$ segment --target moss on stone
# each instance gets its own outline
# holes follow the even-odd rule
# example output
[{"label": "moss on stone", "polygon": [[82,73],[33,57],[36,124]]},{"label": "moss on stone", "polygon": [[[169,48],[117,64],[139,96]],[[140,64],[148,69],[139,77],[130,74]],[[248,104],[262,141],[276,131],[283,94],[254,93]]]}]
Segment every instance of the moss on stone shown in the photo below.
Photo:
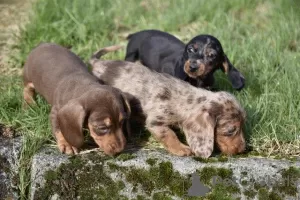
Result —
[{"label": "moss on stone", "polygon": [[50,170],[45,173],[45,185],[36,192],[34,199],[47,199],[53,195],[58,194],[61,199],[74,199],[78,197],[82,199],[128,199],[124,196],[120,196],[119,191],[123,189],[126,185],[121,181],[115,182],[112,178],[105,173],[104,168],[104,161],[110,158],[108,157],[91,155],[87,156],[94,161],[93,165],[86,165],[85,159],[78,155],[70,158],[68,163],[63,164],[55,170]]},{"label": "moss on stone", "polygon": [[9,163],[7,159],[4,157],[0,155],[0,171],[7,173],[11,172],[10,171]]},{"label": "moss on stone", "polygon": [[248,189],[244,191],[244,195],[250,198],[250,199],[254,199],[254,198],[257,193],[257,192],[251,189]]},{"label": "moss on stone", "polygon": [[211,200],[227,200],[236,199],[233,197],[235,193],[236,194],[240,193],[240,190],[237,185],[233,178],[233,174],[232,170],[224,168],[206,167],[205,167],[198,171],[200,178],[201,182],[211,187],[212,191],[204,198]]},{"label": "moss on stone", "polygon": [[272,192],[269,193],[269,199],[272,200],[282,200],[282,198],[276,193],[272,191]]},{"label": "moss on stone", "polygon": [[161,188],[168,189],[172,195],[183,196],[191,185],[190,179],[179,174],[179,172],[173,171],[173,167],[171,162],[162,162],[155,166],[151,166],[149,170],[141,169],[137,169],[133,168],[124,170],[122,171],[125,172],[126,180],[134,185],[135,187],[140,186],[147,195],[150,195],[155,188]]},{"label": "moss on stone", "polygon": [[242,180],[241,183],[241,185],[246,186],[248,183],[248,181],[246,180]]},{"label": "moss on stone", "polygon": [[169,194],[169,192],[158,192],[154,194],[152,198],[152,199],[157,200],[172,200],[172,199]]},{"label": "moss on stone", "polygon": [[[260,183],[256,182],[254,182],[253,186],[256,191],[257,191],[261,188],[263,188],[263,187]],[[253,182],[253,181],[252,180],[252,182]]]},{"label": "moss on stone", "polygon": [[119,168],[120,167],[116,164],[111,162],[107,162],[107,164],[110,170],[114,172],[118,170]]},{"label": "moss on stone", "polygon": [[126,153],[122,153],[120,154],[115,158],[122,161],[125,161],[136,158],[136,156],[132,154]]},{"label": "moss on stone", "polygon": [[218,156],[218,161],[221,162],[227,162],[228,161],[228,157],[226,156],[220,156],[219,158]]},{"label": "moss on stone", "polygon": [[247,171],[243,171],[242,173],[241,171],[241,175],[246,176],[248,175],[248,172]]},{"label": "moss on stone", "polygon": [[269,193],[267,189],[266,188],[262,188],[258,190],[258,199],[261,200],[267,200],[268,198],[268,193]]},{"label": "moss on stone", "polygon": [[136,199],[132,199],[135,200],[145,200],[150,199],[142,195],[137,195]]},{"label": "moss on stone", "polygon": [[192,158],[196,161],[203,163],[205,163],[216,162],[212,159],[206,158],[204,158],[193,156]]},{"label": "moss on stone", "polygon": [[148,158],[146,161],[146,163],[150,165],[151,166],[155,165],[156,164],[158,159],[156,158]]},{"label": "moss on stone", "polygon": [[[36,192],[35,199],[46,199],[55,194],[59,195],[61,199],[74,199],[79,196],[82,199],[120,199],[119,192],[125,187],[125,183],[122,181],[115,181],[108,175],[109,171],[121,173],[123,174],[127,182],[131,183],[134,187],[133,192],[140,188],[148,197],[156,190],[161,190],[161,188],[168,190],[168,193],[155,193],[154,196],[161,198],[171,195],[182,197],[191,185],[190,177],[183,176],[178,172],[174,171],[171,162],[162,162],[154,164],[154,159],[149,162],[153,164],[149,169],[139,168],[120,166],[114,163],[112,157],[96,155],[85,155],[85,157],[78,155],[68,159],[71,162],[63,164],[55,170],[46,171],[45,176],[46,184]],[[141,196],[137,196],[137,199],[141,199]],[[127,199],[123,195],[122,199]],[[94,162],[91,164],[86,164],[86,163]]]},{"label": "moss on stone", "polygon": [[292,196],[296,196],[297,192],[297,187],[296,183],[299,178],[300,180],[300,170],[299,168],[291,167],[287,169],[284,169],[281,173],[283,181],[274,186],[274,190],[278,191],[281,193]]},{"label": "moss on stone", "polygon": [[205,184],[209,184],[212,179],[217,176],[223,179],[228,179],[232,178],[233,173],[232,170],[224,168],[207,167],[203,167],[199,172],[201,182],[202,180]]},{"label": "moss on stone", "polygon": [[282,200],[282,199],[277,193],[273,191],[268,191],[270,190],[265,187],[263,187],[259,189],[258,192],[258,199],[261,200]]},{"label": "moss on stone", "polygon": [[[146,160],[147,168],[137,168],[130,166],[120,166],[114,163],[113,157],[103,156],[94,153],[83,156],[79,155],[69,158],[69,163],[62,164],[59,168],[54,171],[49,171],[45,173],[46,185],[36,193],[35,199],[46,199],[50,197],[54,194],[58,194],[61,199],[74,199],[80,196],[83,199],[128,199],[124,196],[120,197],[119,192],[124,189],[127,182],[133,185],[133,194],[139,191],[144,192],[137,195],[136,200],[147,199],[151,198],[154,199],[169,199],[173,196],[191,200],[193,199],[226,200],[236,199],[240,194],[240,190],[234,179],[232,170],[224,168],[207,167],[197,170],[201,182],[212,189],[205,197],[188,197],[187,192],[192,184],[190,176],[184,176],[174,170],[171,162],[160,161],[155,158],[150,158]],[[244,191],[244,194],[251,199],[256,196],[260,199],[281,200],[280,194],[282,193],[290,195],[294,195],[296,191],[295,181],[300,177],[300,170],[293,167],[282,171],[282,176],[284,180],[292,181],[293,184],[286,187],[282,185],[275,185],[273,192],[255,181],[254,179],[250,179],[250,182],[242,181],[242,185],[249,183],[255,183],[252,187]],[[124,181],[115,181],[109,176],[110,172],[116,172],[122,174]],[[130,154],[126,154],[116,158],[119,160],[127,160],[133,158]],[[247,176],[248,172],[243,171],[240,176]],[[85,164],[89,162],[94,164]],[[215,177],[219,178],[213,181]],[[167,190],[162,192],[161,189]]]},{"label": "moss on stone", "polygon": [[191,157],[196,161],[198,161],[204,163],[211,163],[222,162],[226,162],[228,161],[228,157],[224,155],[219,155],[221,156],[215,157],[206,158],[196,157],[197,156]]}]

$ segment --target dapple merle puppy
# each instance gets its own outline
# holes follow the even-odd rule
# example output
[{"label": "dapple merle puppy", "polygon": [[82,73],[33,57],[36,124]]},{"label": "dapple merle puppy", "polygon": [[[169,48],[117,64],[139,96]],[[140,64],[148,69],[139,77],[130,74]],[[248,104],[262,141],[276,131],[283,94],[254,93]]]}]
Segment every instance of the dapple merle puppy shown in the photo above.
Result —
[{"label": "dapple merle puppy", "polygon": [[[125,94],[129,102],[131,111],[140,110],[141,114],[145,116],[145,123],[146,127],[157,140],[171,153],[180,156],[194,155],[206,158],[210,156],[214,148],[215,142],[223,153],[232,155],[245,151],[245,141],[242,128],[246,118],[246,113],[234,96],[227,92],[214,92],[199,88],[194,87],[188,83],[164,73],[159,73],[143,66],[132,62],[108,60],[99,60],[100,57],[106,53],[118,49],[118,45],[101,49],[92,56],[90,60],[92,67],[92,73],[106,84],[119,89]],[[188,146],[180,142],[173,130],[171,128],[172,126],[181,128],[185,135]],[[131,117],[135,113],[139,112],[132,112]]]}]

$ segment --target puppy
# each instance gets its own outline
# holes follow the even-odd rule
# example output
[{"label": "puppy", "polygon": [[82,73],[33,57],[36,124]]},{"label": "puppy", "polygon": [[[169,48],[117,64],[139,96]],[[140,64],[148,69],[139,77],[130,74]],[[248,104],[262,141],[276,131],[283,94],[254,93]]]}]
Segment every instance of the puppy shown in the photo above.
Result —
[{"label": "puppy", "polygon": [[230,62],[223,50],[221,44],[218,39],[210,35],[199,35],[195,37],[185,45],[184,43],[172,35],[168,34],[168,33],[156,30],[145,30],[129,35],[128,40],[127,50],[125,58],[126,61],[134,62],[138,59],[144,65],[158,72],[166,73],[188,82],[194,86],[199,87],[210,88],[214,83],[214,72],[218,69],[220,69],[227,74],[233,88],[240,90],[244,87],[245,81],[244,77]]},{"label": "puppy", "polygon": [[25,105],[33,105],[35,91],[42,95],[51,106],[50,118],[51,118],[52,131],[56,139],[59,150],[63,153],[70,154],[74,154],[78,153],[78,149],[83,145],[84,139],[82,128],[87,127],[90,131],[91,136],[100,148],[102,148],[106,154],[113,155],[122,151],[127,143],[122,131],[122,126],[124,121],[130,113],[130,108],[126,99],[119,90],[105,85],[101,85],[98,79],[88,71],[87,67],[79,57],[67,49],[58,45],[49,43],[43,43],[34,48],[29,55],[25,64],[23,75],[24,89],[23,93],[25,102]]},{"label": "puppy", "polygon": [[[226,92],[213,92],[203,89],[194,87],[188,83],[164,73],[158,73],[141,65],[130,62],[122,61],[103,61],[96,59],[107,52],[106,47],[94,54],[90,60],[92,67],[92,73],[107,84],[120,89],[126,94],[130,96],[129,101],[136,109],[138,106],[145,117],[145,123],[147,128],[157,140],[161,142],[170,153],[180,156],[185,156],[193,154],[205,158],[209,157],[212,153],[215,142],[223,153],[228,154],[242,153],[245,149],[245,141],[242,129],[245,119],[245,112],[233,95]],[[189,147],[180,142],[170,126],[178,126],[183,130]],[[116,47],[108,47],[112,50]]]}]

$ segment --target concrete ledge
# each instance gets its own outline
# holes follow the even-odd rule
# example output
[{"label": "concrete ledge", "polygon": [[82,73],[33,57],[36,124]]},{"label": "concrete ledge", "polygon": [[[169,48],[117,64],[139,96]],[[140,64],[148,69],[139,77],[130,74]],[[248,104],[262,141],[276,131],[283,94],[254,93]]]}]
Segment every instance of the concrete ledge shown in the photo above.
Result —
[{"label": "concrete ledge", "polygon": [[132,153],[124,153],[114,158],[106,156],[99,152],[88,153],[70,157],[62,155],[55,150],[44,150],[33,157],[31,199],[144,199],[262,199],[299,199],[300,189],[300,161],[279,160],[260,158],[238,158],[198,160],[190,157],[180,157],[172,156],[164,152],[155,150],[142,150]]}]

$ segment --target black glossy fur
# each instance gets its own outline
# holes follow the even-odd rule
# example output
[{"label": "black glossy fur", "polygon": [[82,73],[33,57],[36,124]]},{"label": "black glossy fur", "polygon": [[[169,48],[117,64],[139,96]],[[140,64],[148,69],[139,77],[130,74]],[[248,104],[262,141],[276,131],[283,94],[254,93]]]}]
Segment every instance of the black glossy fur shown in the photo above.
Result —
[{"label": "black glossy fur", "polygon": [[240,90],[244,87],[245,83],[244,76],[231,64],[223,50],[223,49],[218,39],[210,35],[198,35],[186,44],[185,44],[177,38],[168,33],[156,30],[145,30],[129,35],[128,38],[129,42],[127,46],[127,50],[125,60],[127,61],[134,62],[138,60],[147,67],[156,71],[169,74],[178,78],[184,80],[197,87],[211,88],[214,83],[214,72],[218,69],[220,69],[227,74],[233,88]]}]

